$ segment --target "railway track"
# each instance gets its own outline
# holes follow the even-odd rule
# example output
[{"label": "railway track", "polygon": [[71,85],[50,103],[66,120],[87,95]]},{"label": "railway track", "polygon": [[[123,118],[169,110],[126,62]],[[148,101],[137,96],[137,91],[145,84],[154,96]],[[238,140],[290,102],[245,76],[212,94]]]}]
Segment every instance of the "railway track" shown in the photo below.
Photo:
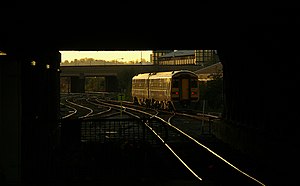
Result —
[{"label": "railway track", "polygon": [[173,115],[167,114],[163,115],[164,119],[160,116],[150,114],[150,121],[152,117],[153,118],[158,121],[155,122],[147,121],[144,123],[157,137],[161,142],[185,167],[196,178],[199,180],[208,180],[217,184],[244,185],[264,185],[263,183],[252,176],[231,163],[223,157],[218,154],[208,147],[201,143],[190,135],[177,127],[172,123],[179,122],[176,120],[171,123],[171,119],[177,114],[174,113]]},{"label": "railway track", "polygon": [[62,119],[96,119],[114,117],[120,115],[120,111],[118,108],[109,106],[102,104],[100,104],[87,97],[83,97],[77,98],[71,97],[73,98],[68,98],[63,101],[63,102],[65,102],[60,104],[65,106],[63,107],[68,107],[70,113],[62,113]]},{"label": "railway track", "polygon": [[[106,113],[109,110],[115,110],[119,117],[120,112],[129,117],[134,117],[142,121],[142,123],[147,130],[164,149],[165,156],[171,157],[173,158],[172,163],[176,162],[180,164],[185,173],[181,173],[177,172],[176,174],[186,175],[188,177],[192,175],[196,180],[203,182],[219,185],[225,184],[236,185],[263,185],[265,184],[249,174],[245,172],[205,145],[199,142],[199,133],[193,133],[193,131],[199,131],[199,129],[195,130],[192,128],[185,127],[188,125],[193,121],[197,120],[199,125],[200,120],[207,122],[218,118],[214,116],[200,115],[192,115],[180,113],[158,112],[160,111],[140,107],[129,103],[123,103],[122,106],[117,102],[109,102],[93,97],[79,99],[82,105],[78,105],[78,98],[76,102],[71,104],[86,109],[85,115],[79,117],[81,118],[88,119],[97,116],[97,118],[103,118],[105,111],[99,111],[96,115],[94,110],[100,107],[107,108]],[[111,113],[111,117],[115,117],[117,116]],[[86,106],[90,103],[89,107]]]}]

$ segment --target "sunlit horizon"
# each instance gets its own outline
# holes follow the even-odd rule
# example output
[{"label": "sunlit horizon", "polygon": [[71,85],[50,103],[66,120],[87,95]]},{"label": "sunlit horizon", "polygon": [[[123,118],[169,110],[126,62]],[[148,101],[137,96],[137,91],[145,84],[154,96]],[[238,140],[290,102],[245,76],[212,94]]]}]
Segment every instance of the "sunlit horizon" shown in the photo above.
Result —
[{"label": "sunlit horizon", "polygon": [[150,54],[152,54],[152,50],[138,50],[136,51],[60,51],[61,55],[61,62],[65,62],[67,59],[70,63],[70,61],[74,61],[74,59],[92,58],[96,60],[101,60],[110,61],[115,60],[124,62],[133,61],[144,59],[147,61],[150,61]]}]

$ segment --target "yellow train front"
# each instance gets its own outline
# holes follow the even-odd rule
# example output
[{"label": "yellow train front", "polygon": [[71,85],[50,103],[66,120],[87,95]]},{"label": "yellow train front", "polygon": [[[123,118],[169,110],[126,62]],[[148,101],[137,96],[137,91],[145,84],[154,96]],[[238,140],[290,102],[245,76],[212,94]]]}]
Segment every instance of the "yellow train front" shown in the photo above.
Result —
[{"label": "yellow train front", "polygon": [[134,103],[147,106],[152,108],[172,110],[179,111],[184,111],[195,110],[198,105],[199,97],[199,87],[198,76],[194,72],[186,70],[177,71],[159,72],[138,74],[132,78],[132,95]]}]

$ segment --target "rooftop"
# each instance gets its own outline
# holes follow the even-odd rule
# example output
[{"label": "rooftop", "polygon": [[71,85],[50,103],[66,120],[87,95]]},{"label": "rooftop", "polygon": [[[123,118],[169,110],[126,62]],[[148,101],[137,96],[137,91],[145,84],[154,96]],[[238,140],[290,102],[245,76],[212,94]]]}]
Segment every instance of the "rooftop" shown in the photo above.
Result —
[{"label": "rooftop", "polygon": [[168,53],[162,56],[159,57],[161,58],[173,57],[184,56],[195,55],[195,50],[176,50],[176,51]]}]

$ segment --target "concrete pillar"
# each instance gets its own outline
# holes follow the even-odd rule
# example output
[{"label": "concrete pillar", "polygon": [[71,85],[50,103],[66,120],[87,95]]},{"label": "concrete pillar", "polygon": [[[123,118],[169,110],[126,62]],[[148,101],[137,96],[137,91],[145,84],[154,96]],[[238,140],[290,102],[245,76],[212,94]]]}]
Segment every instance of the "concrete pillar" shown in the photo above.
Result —
[{"label": "concrete pillar", "polygon": [[71,93],[84,93],[85,91],[85,79],[82,73],[80,76],[75,76],[71,77]]},{"label": "concrete pillar", "polygon": [[245,27],[244,30],[239,30],[239,35],[235,37],[229,37],[231,42],[230,46],[224,46],[219,49],[218,53],[223,64],[225,101],[225,115],[226,123],[216,126],[216,136],[240,150],[257,159],[264,163],[267,173],[268,179],[276,178],[274,184],[288,185],[294,179],[293,183],[300,182],[295,172],[289,172],[286,170],[292,170],[291,165],[299,164],[299,153],[295,147],[299,146],[299,130],[296,111],[299,92],[297,88],[297,72],[296,63],[299,61],[298,50],[293,43],[298,35],[294,28],[287,31],[287,25],[283,26],[265,27]]},{"label": "concrete pillar", "polygon": [[21,119],[22,112],[21,107],[21,103],[22,101],[21,96],[22,92],[21,87],[21,63],[16,59],[9,56],[0,56],[0,121],[0,176],[0,185],[9,184],[17,184],[21,183]]},{"label": "concrete pillar", "polygon": [[106,76],[105,79],[105,87],[106,91],[110,92],[114,92],[119,91],[119,87],[118,80],[116,76]]},{"label": "concrete pillar", "polygon": [[23,51],[9,51],[6,56],[0,56],[0,90],[0,105],[1,109],[0,116],[0,147],[1,151],[0,156],[0,182],[11,184],[25,184],[46,182],[51,164],[51,150],[54,146],[52,134],[56,131],[58,126],[59,104],[59,73],[60,53],[57,51],[45,51],[41,52]]},{"label": "concrete pillar", "polygon": [[22,71],[22,145],[21,143],[22,151],[22,156],[21,158],[22,166],[21,170],[22,174],[22,183],[33,183],[47,180],[49,174],[51,163],[50,161],[51,157],[51,149],[56,144],[52,144],[54,136],[52,136],[58,128],[59,108],[59,96],[60,98],[59,89],[59,73],[60,53],[57,51],[45,51],[36,53],[22,54],[26,57],[20,56],[23,59],[21,73]]}]

